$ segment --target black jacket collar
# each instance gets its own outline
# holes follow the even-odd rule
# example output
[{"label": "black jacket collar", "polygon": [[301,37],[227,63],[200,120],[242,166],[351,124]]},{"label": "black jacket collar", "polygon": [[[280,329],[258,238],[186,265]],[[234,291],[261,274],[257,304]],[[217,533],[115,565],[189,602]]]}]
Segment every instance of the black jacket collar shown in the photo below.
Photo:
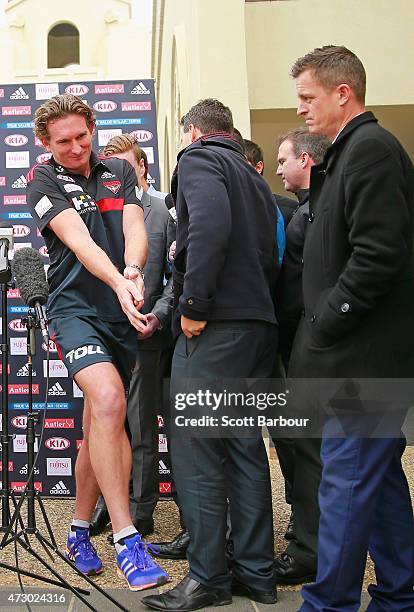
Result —
[{"label": "black jacket collar", "polygon": [[[311,173],[312,175],[320,171],[323,174],[327,174],[337,155],[343,143],[349,136],[352,133],[359,127],[364,124],[378,121],[371,111],[367,111],[353,118],[341,131],[336,139],[328,148],[322,163],[312,168]],[[312,169],[316,167],[316,171]]]},{"label": "black jacket collar", "polygon": [[301,189],[297,191],[296,196],[298,200],[299,206],[303,205],[304,204],[308,201],[309,197],[309,189]]}]

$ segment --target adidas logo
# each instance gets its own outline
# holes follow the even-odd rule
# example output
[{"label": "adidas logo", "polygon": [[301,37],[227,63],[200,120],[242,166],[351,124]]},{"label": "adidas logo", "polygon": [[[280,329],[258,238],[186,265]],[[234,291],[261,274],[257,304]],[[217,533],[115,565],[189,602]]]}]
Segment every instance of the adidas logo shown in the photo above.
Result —
[{"label": "adidas logo", "polygon": [[25,177],[23,174],[19,177],[13,182],[11,187],[17,189],[25,189],[27,185],[27,182]]},{"label": "adidas logo", "polygon": [[[28,469],[27,462],[20,470],[20,474],[25,475],[27,475],[28,471]],[[39,468],[35,467],[34,470],[34,474],[38,475],[40,472]]]},{"label": "adidas logo", "polygon": [[148,184],[153,184],[155,183],[155,179],[151,176],[149,172],[147,174],[147,180]]},{"label": "adidas logo", "polygon": [[19,87],[18,89],[13,92],[10,96],[10,99],[29,99],[29,97],[25,91],[22,87]]},{"label": "adidas logo", "polygon": [[101,176],[102,179],[108,179],[115,178],[117,177],[113,174],[109,172],[104,172]]},{"label": "adidas logo", "polygon": [[[23,376],[21,377],[29,376],[29,368],[27,363],[19,369],[15,376]],[[37,376],[36,371],[32,370],[32,376]]]},{"label": "adidas logo", "polygon": [[159,460],[159,474],[170,474],[170,471],[166,465],[163,460]]},{"label": "adidas logo", "polygon": [[63,388],[59,382],[57,382],[49,389],[48,394],[50,396],[65,396],[66,392]]},{"label": "adidas logo", "polygon": [[70,495],[70,490],[66,488],[66,487],[62,480],[61,480],[53,486],[51,490],[50,489],[50,494],[55,495]]},{"label": "adidas logo", "polygon": [[150,92],[142,82],[139,82],[132,90],[130,93],[133,95],[146,94],[150,94]]}]

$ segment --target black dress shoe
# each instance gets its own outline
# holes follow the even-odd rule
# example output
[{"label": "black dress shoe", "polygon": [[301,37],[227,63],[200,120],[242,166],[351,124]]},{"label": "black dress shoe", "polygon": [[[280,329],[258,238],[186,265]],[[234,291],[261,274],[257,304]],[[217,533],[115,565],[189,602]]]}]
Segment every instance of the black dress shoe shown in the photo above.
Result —
[{"label": "black dress shoe", "polygon": [[316,572],[303,565],[297,561],[289,554],[285,552],[277,559],[275,561],[276,580],[277,584],[287,584],[285,585],[301,584],[305,582],[311,582],[315,580],[316,576]]},{"label": "black dress shoe", "polygon": [[92,536],[98,535],[102,533],[110,522],[110,517],[104,500],[102,496],[100,496],[97,503],[96,507],[93,513],[89,529],[89,535]]},{"label": "black dress shoe", "polygon": [[189,532],[185,530],[179,533],[171,542],[166,542],[152,543],[153,551],[156,556],[160,558],[177,560],[182,559],[186,559],[186,553],[190,540]]},{"label": "black dress shoe", "polygon": [[255,589],[233,578],[232,585],[232,595],[240,596],[249,598],[251,600],[264,604],[273,604],[277,602],[277,596],[276,589],[272,591],[263,591]]},{"label": "black dress shoe", "polygon": [[290,517],[288,525],[285,533],[284,538],[289,541],[294,539],[296,538],[295,534],[295,530],[293,512]]},{"label": "black dress shoe", "polygon": [[187,575],[176,587],[168,591],[158,595],[151,595],[143,597],[141,601],[148,607],[156,610],[174,612],[188,612],[212,605],[216,606],[232,604],[232,597],[230,592],[220,590],[204,586]]}]

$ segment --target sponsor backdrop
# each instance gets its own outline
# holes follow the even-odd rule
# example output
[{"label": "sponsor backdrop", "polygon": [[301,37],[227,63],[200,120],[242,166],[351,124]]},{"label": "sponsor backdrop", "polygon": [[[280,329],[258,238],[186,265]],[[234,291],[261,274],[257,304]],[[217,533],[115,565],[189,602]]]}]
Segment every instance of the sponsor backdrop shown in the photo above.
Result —
[{"label": "sponsor backdrop", "polygon": [[[26,175],[32,165],[46,161],[49,157],[33,134],[33,116],[37,107],[50,97],[66,91],[80,96],[94,109],[97,121],[94,147],[95,151],[104,147],[110,138],[123,132],[133,133],[140,145],[147,153],[149,165],[148,181],[158,187],[159,180],[154,83],[151,79],[127,81],[9,85],[0,86],[1,121],[0,126],[0,219],[14,226],[15,249],[28,246],[37,249],[43,257],[46,270],[48,265],[48,255],[42,238],[26,206]],[[46,389],[46,347],[37,333],[37,352],[34,362],[33,395],[34,409],[43,414],[45,407],[44,400],[47,392],[48,403],[43,440],[36,440],[36,451],[40,447],[35,476],[35,486],[43,495],[61,497],[75,495],[74,465],[82,440],[82,392],[68,377],[67,369],[59,359],[55,344],[50,342],[50,381]],[[27,311],[16,288],[8,292],[8,317],[10,353],[9,384],[10,433],[14,435],[8,468],[13,489],[19,491],[24,487],[27,474],[26,441],[26,424],[28,381],[26,330],[20,319]],[[163,432],[163,418],[159,416],[160,492],[168,495],[171,491],[171,471],[166,437]]]}]

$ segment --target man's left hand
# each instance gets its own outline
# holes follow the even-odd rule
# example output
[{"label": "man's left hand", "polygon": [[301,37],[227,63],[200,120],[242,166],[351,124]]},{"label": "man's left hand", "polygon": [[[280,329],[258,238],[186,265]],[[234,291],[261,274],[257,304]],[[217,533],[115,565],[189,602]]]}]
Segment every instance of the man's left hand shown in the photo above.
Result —
[{"label": "man's left hand", "polygon": [[133,281],[138,290],[140,294],[141,300],[134,300],[134,303],[137,309],[140,310],[144,304],[144,293],[145,289],[144,282],[140,273],[137,269],[126,266],[124,270],[123,276],[128,279]]},{"label": "man's left hand", "polygon": [[147,324],[144,330],[138,334],[138,339],[141,341],[145,340],[151,337],[160,326],[160,322],[156,315],[152,313],[149,313],[146,315],[147,319]]},{"label": "man's left hand", "polygon": [[200,321],[192,320],[184,316],[181,316],[181,327],[184,334],[188,339],[194,336],[199,336],[205,328],[207,324],[207,321]]}]

